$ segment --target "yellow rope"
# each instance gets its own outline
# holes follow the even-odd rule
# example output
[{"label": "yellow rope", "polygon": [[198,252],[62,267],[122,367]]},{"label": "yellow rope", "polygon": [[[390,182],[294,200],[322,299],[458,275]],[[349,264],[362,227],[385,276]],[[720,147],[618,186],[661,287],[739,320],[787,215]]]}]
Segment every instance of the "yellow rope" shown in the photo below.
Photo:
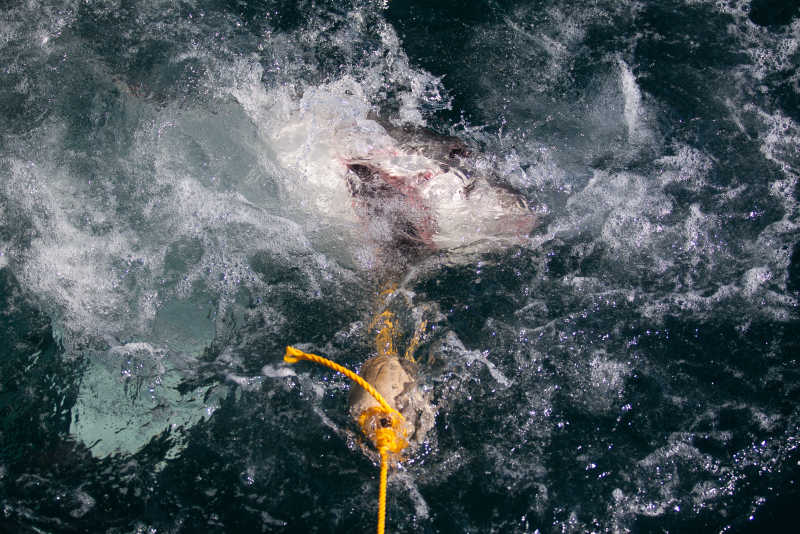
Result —
[{"label": "yellow rope", "polygon": [[375,339],[375,345],[378,356],[399,357],[394,341],[396,334],[396,319],[394,313],[388,310],[385,310],[374,318],[370,326],[370,329],[380,326]]},{"label": "yellow rope", "polygon": [[[326,358],[317,355],[304,352],[288,345],[283,359],[288,363],[295,363],[301,360],[306,360],[321,364],[348,377],[368,392],[379,403],[380,407],[373,407],[363,412],[359,417],[359,423],[366,436],[374,439],[381,457],[381,464],[378,513],[378,534],[384,534],[386,505],[386,490],[388,474],[389,453],[398,454],[409,445],[406,439],[405,420],[402,415],[388,404],[384,398],[375,388],[354,372]],[[387,321],[391,329],[392,324]]]},{"label": "yellow rope", "polygon": [[414,354],[419,346],[422,336],[427,325],[427,320],[422,320],[419,326],[415,330],[413,337],[408,346],[405,352],[405,359],[415,362]]},{"label": "yellow rope", "polygon": [[385,526],[386,500],[386,491],[388,472],[388,459],[386,450],[381,450],[381,460],[380,479],[379,494],[378,519],[377,534],[384,534]]},{"label": "yellow rope", "polygon": [[[398,336],[398,320],[395,314],[387,309],[375,316],[369,326],[370,331],[377,328],[375,340],[375,345],[376,351],[379,356],[387,356],[401,358],[395,343]],[[415,330],[414,334],[408,345],[404,354],[405,359],[415,362],[414,354],[419,346],[427,324],[427,320],[422,320]],[[397,286],[393,284],[389,284],[377,294],[380,300],[385,300],[397,290]]]},{"label": "yellow rope", "polygon": [[376,400],[386,412],[393,413],[402,418],[402,415],[391,407],[380,393],[372,386],[361,377],[352,371],[326,358],[313,354],[304,352],[288,345],[283,359],[288,363],[295,363],[301,360],[306,360],[321,364],[346,376],[355,382],[373,396]]}]

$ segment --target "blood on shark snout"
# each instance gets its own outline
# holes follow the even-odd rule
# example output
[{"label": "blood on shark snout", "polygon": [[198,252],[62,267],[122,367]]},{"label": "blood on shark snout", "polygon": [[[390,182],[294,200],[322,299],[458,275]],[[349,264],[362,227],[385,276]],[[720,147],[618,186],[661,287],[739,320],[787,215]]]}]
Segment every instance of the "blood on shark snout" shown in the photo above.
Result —
[{"label": "blood on shark snout", "polygon": [[486,250],[522,243],[536,225],[536,217],[520,194],[510,188],[491,183],[486,175],[474,168],[471,151],[453,137],[438,137],[427,133],[423,136],[405,135],[404,144],[398,142],[397,149],[344,160],[347,167],[347,183],[357,216],[368,221],[381,221],[385,228],[384,242],[401,249],[414,249],[419,253],[468,247]]}]

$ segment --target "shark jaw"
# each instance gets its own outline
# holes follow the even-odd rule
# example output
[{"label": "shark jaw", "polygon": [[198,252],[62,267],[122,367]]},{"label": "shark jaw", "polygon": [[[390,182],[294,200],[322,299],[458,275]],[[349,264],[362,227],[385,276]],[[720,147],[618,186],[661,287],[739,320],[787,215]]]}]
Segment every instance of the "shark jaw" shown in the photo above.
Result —
[{"label": "shark jaw", "polygon": [[472,152],[456,138],[438,135],[425,129],[386,129],[385,133],[397,143],[393,146],[346,159],[346,183],[352,199],[352,206],[358,218],[373,224],[375,240],[409,257],[418,257],[438,251],[454,253],[461,251],[482,252],[523,244],[538,222],[523,196],[510,188],[499,184],[499,180],[477,170]]}]

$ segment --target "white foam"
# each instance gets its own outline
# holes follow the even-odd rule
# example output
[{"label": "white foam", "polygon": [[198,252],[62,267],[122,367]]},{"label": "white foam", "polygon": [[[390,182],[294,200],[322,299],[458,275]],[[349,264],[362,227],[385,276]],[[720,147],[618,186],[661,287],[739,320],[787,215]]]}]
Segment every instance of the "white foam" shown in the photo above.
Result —
[{"label": "white foam", "polygon": [[765,266],[750,268],[743,276],[743,293],[748,296],[753,296],[769,281],[773,278],[773,274],[769,268]]},{"label": "white foam", "polygon": [[[202,244],[198,263],[187,265],[180,283],[178,296],[187,297],[194,281],[202,280],[216,296],[231,297],[243,284],[257,286],[259,282],[250,271],[247,258],[254,250],[265,249],[283,255],[309,251],[310,245],[297,225],[249,202],[240,192],[217,188],[215,184],[205,184],[190,175],[194,162],[175,167],[173,154],[191,149],[191,129],[182,131],[183,145],[176,146],[175,136],[161,133],[159,124],[139,132],[133,157],[154,158],[155,174],[147,177],[134,173],[129,179],[139,190],[142,202],[125,204],[125,193],[94,196],[82,177],[74,176],[48,163],[58,159],[53,155],[44,153],[42,162],[11,160],[11,177],[2,185],[4,195],[14,200],[36,230],[30,247],[20,259],[24,266],[20,271],[20,282],[42,298],[45,307],[67,331],[97,336],[109,335],[119,338],[147,335],[161,305],[160,296],[165,290],[161,276],[165,253],[173,243],[193,239]],[[60,146],[62,131],[56,126],[48,132],[50,146]],[[166,110],[164,120],[176,127],[193,125],[171,118]],[[98,181],[114,191],[114,178],[97,177]],[[150,222],[142,226],[136,219],[140,212]],[[310,254],[311,263],[325,261]],[[212,146],[206,149],[211,153],[217,148]]]},{"label": "white foam", "polygon": [[283,378],[291,376],[297,376],[296,372],[293,369],[286,365],[281,365],[277,366],[271,365],[265,365],[262,369],[262,373],[265,377],[274,378]]},{"label": "white foam", "polygon": [[639,469],[634,474],[637,486],[641,489],[636,495],[626,496],[627,506],[638,513],[648,516],[660,516],[683,505],[688,504],[688,492],[683,489],[686,484],[677,473],[679,468],[685,466],[693,471],[704,473],[710,478],[720,474],[718,470],[718,462],[708,455],[702,453],[695,447],[690,444],[694,436],[689,433],[673,433],[668,439],[668,444],[654,451],[638,462]]},{"label": "white foam", "polygon": [[657,176],[663,185],[678,183],[692,191],[699,192],[707,185],[707,177],[713,166],[713,159],[694,147],[682,144],[673,144],[673,150],[675,154],[671,156],[662,156],[655,161],[656,164],[663,166],[663,170]]},{"label": "white foam", "polygon": [[60,5],[38,2],[25,2],[10,8],[5,8],[0,18],[0,46],[4,46],[11,42],[25,40],[28,46],[50,53],[54,50],[50,42],[59,37],[67,26],[73,23],[76,17],[77,7],[70,2]]},{"label": "white foam", "polygon": [[246,391],[255,391],[259,390],[263,382],[263,377],[259,376],[252,377],[250,376],[243,376],[232,373],[227,373],[226,379],[238,385],[241,390]]},{"label": "white foam", "polygon": [[510,387],[513,383],[510,379],[505,376],[492,362],[488,360],[489,351],[466,351],[463,355],[466,361],[470,363],[477,361],[482,363],[485,365],[493,379],[501,385],[505,387]]},{"label": "white foam", "polygon": [[71,510],[70,511],[70,516],[77,518],[81,518],[93,508],[95,507],[96,501],[91,495],[80,489],[77,489],[71,496],[76,501],[77,507]]},{"label": "white foam", "polygon": [[[25,268],[18,274],[22,283],[43,299],[44,307],[53,314],[57,314],[67,327],[76,332],[87,331],[91,333],[103,332],[117,334],[122,330],[138,330],[151,317],[152,310],[146,304],[149,294],[128,295],[125,289],[128,276],[145,276],[150,265],[150,257],[130,253],[136,248],[132,241],[133,237],[122,228],[114,227],[102,235],[95,234],[79,223],[89,220],[91,224],[103,225],[107,222],[108,214],[80,204],[77,200],[82,195],[72,177],[46,163],[40,164],[13,160],[11,178],[5,184],[5,194],[14,199],[31,218],[38,235],[32,242],[24,258]],[[130,309],[136,307],[137,313],[131,314]]]},{"label": "white foam", "polygon": [[[454,364],[460,364],[465,363],[467,368],[476,362],[482,363],[487,369],[494,380],[504,387],[508,387],[512,385],[512,381],[505,376],[492,362],[488,360],[488,351],[467,350],[456,334],[452,331],[448,331],[445,336],[440,342],[445,351],[454,351],[458,356]],[[440,347],[439,351],[443,350]]]},{"label": "white foam", "polygon": [[643,176],[628,172],[610,173],[603,171],[594,171],[592,177],[583,190],[570,196],[567,201],[567,217],[556,221],[551,228],[554,234],[568,237],[576,231],[587,231],[597,234],[599,239],[616,255],[618,261],[635,262],[640,265],[644,262],[657,272],[663,272],[671,266],[671,255],[662,251],[671,229],[659,221],[673,210],[672,201],[650,180]]},{"label": "white foam", "polygon": [[[351,206],[352,202],[345,181],[347,153],[342,153],[342,147],[347,147],[354,153],[391,147],[391,140],[374,122],[366,120],[369,104],[361,85],[351,78],[345,77],[335,82],[318,87],[308,87],[300,101],[293,101],[284,89],[278,89],[268,94],[259,83],[256,87],[236,88],[233,94],[257,123],[261,132],[280,165],[292,173],[286,179],[293,181],[285,187],[297,205],[305,205],[313,215],[327,214],[335,218],[355,223],[356,219]],[[268,101],[278,103],[267,110],[262,103]]]},{"label": "white foam", "polygon": [[[9,224],[9,222],[6,213],[6,207],[5,203],[0,204],[0,221],[4,226]],[[4,252],[8,245],[4,241],[0,243],[0,257],[5,257],[5,252]]]},{"label": "white foam", "polygon": [[427,519],[430,514],[430,507],[419,489],[413,478],[406,472],[399,471],[393,474],[393,478],[402,482],[408,495],[411,499],[414,505],[415,514],[417,519]]},{"label": "white foam", "polygon": [[[726,226],[727,217],[751,218],[759,216],[757,212],[720,215],[719,210],[702,208],[699,203],[690,205],[686,217],[677,220],[671,215],[676,206],[672,198],[664,193],[664,185],[677,184],[699,193],[709,186],[708,177],[715,163],[711,157],[691,147],[680,145],[674,147],[675,155],[662,157],[656,161],[662,166],[656,180],[635,173],[595,171],[584,189],[568,198],[565,213],[555,219],[541,241],[562,237],[570,240],[576,231],[591,231],[604,248],[613,252],[615,263],[621,268],[638,270],[647,265],[647,273],[674,273],[674,290],[666,296],[653,295],[640,309],[649,318],[660,321],[666,313],[691,312],[701,314],[711,313],[721,305],[732,305],[741,298],[753,303],[752,313],[779,320],[786,320],[797,303],[792,295],[784,291],[799,214],[793,190],[797,180],[794,165],[797,160],[788,147],[800,143],[795,125],[786,116],[767,116],[771,128],[764,137],[763,152],[781,165],[787,177],[771,182],[770,191],[783,207],[785,213],[781,219],[766,226],[756,239],[743,239],[735,244]],[[720,191],[716,198],[719,203],[739,203],[751,192],[745,183]],[[746,273],[736,280],[720,279],[714,273],[744,268]],[[682,275],[675,269],[678,262],[690,271]],[[573,250],[578,257],[585,256],[585,251]],[[708,286],[715,287],[713,293],[708,293]]]},{"label": "white foam", "polygon": [[646,133],[643,129],[641,122],[642,104],[642,96],[633,73],[628,65],[622,59],[618,59],[618,63],[620,71],[620,76],[624,105],[624,117],[628,132],[628,138],[630,143],[639,143],[646,137]]},{"label": "white foam", "polygon": [[631,373],[630,365],[610,358],[598,350],[593,355],[589,363],[589,375],[585,377],[587,381],[586,390],[588,405],[595,411],[608,411],[618,407],[623,397],[625,380]]},{"label": "white foam", "polygon": [[778,165],[787,177],[797,178],[800,174],[800,157],[798,157],[797,146],[800,146],[800,127],[789,117],[778,111],[771,113],[759,111],[760,116],[768,128],[766,134],[762,136],[761,153],[769,160]]},{"label": "white foam", "polygon": [[[573,10],[567,12],[558,5],[547,6],[547,24],[542,24],[536,19],[541,6],[520,5],[515,7],[509,15],[503,17],[502,24],[486,27],[473,34],[469,49],[482,51],[480,55],[491,61],[493,55],[499,52],[493,47],[499,42],[506,44],[501,49],[504,55],[502,61],[510,63],[510,68],[506,70],[515,74],[529,72],[536,74],[516,80],[522,83],[527,91],[543,92],[552,84],[563,77],[570,64],[570,47],[583,40],[586,30],[584,13]],[[487,95],[491,99],[499,97],[492,90],[497,79],[497,73],[488,68],[481,83],[493,94]]]}]

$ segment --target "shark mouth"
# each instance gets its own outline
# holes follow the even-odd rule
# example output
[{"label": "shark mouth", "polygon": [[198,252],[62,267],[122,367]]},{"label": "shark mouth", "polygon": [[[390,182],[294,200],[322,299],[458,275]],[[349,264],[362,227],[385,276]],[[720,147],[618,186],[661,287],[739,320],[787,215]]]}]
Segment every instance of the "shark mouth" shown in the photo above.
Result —
[{"label": "shark mouth", "polygon": [[391,148],[344,160],[347,168],[346,180],[354,211],[359,218],[372,224],[379,220],[377,239],[408,256],[418,256],[441,250],[484,250],[521,244],[536,225],[536,217],[521,194],[476,170],[473,153],[457,138],[438,135],[432,131],[419,128],[403,129],[382,125],[389,136],[398,143]]},{"label": "shark mouth", "polygon": [[433,250],[437,248],[434,239],[436,223],[430,208],[420,193],[419,185],[425,180],[431,179],[431,175],[405,176],[392,174],[378,166],[364,160],[347,163],[347,186],[353,198],[353,207],[359,218],[371,221],[383,221],[388,228],[389,240],[395,249],[409,252],[420,247]]}]

